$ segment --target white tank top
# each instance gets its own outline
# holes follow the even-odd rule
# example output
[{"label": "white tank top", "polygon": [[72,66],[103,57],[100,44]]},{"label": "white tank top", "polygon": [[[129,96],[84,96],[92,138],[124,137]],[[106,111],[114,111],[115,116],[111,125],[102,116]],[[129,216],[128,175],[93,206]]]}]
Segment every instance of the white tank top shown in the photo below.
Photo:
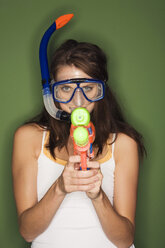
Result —
[{"label": "white tank top", "polygon": [[[102,228],[95,210],[91,201],[87,196],[85,192],[78,192],[80,191],[67,194],[64,199],[52,220],[47,229],[33,240],[31,248],[114,248],[116,247],[106,236]],[[44,132],[43,136],[42,145],[42,149],[38,161],[37,191],[38,197],[39,202],[51,186],[61,174],[67,162],[63,160],[59,159],[54,160],[51,156],[49,152],[45,147],[46,142],[48,138],[48,132]],[[99,160],[101,171],[103,175],[102,188],[105,193],[113,206],[114,186],[114,173],[115,169],[114,152],[114,142],[112,145],[112,154],[109,148],[107,153],[103,159]],[[130,248],[134,248],[133,244]]]}]

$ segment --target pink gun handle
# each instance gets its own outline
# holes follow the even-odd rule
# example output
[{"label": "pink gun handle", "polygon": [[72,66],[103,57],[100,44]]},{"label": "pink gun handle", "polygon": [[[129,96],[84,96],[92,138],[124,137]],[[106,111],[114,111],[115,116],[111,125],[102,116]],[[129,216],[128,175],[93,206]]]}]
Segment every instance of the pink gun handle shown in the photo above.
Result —
[{"label": "pink gun handle", "polygon": [[77,155],[77,154],[81,156],[81,162],[80,166],[82,170],[87,170],[87,152],[90,146],[90,145],[89,141],[88,144],[83,147],[81,147],[77,145],[76,144],[73,139],[74,147],[74,154]]},{"label": "pink gun handle", "polygon": [[[88,144],[82,147],[78,146],[74,141],[73,136],[73,132],[77,127],[72,124],[71,126],[70,133],[71,137],[73,141],[74,149],[74,154],[76,155],[80,155],[81,157],[81,163],[80,165],[82,170],[87,170],[87,157],[88,151],[90,148],[90,146],[93,142],[95,138],[95,130],[94,126],[92,122],[91,121],[87,127],[86,125],[87,131],[89,127],[90,128],[92,129],[92,134],[89,134],[89,140]],[[94,152],[91,153],[89,157],[92,158],[94,156]]]},{"label": "pink gun handle", "polygon": [[87,170],[87,152],[85,151],[83,152],[81,152],[81,165],[80,165],[82,170],[85,171],[83,170]]}]

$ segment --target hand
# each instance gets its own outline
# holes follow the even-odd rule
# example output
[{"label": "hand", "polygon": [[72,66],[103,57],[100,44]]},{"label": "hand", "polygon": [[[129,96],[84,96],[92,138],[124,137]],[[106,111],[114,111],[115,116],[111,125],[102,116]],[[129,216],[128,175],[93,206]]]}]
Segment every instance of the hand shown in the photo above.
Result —
[{"label": "hand", "polygon": [[98,176],[98,171],[99,171],[97,162],[90,162],[89,164],[89,168],[90,166],[91,170],[83,171],[79,170],[80,163],[81,159],[79,155],[73,155],[75,156],[70,156],[69,159],[68,164],[66,165],[64,170],[60,177],[59,177],[57,181],[58,187],[61,193],[65,195],[65,194],[77,191],[89,192],[89,197],[95,195],[98,188],[98,180],[100,186],[100,176]]},{"label": "hand", "polygon": [[87,196],[92,200],[96,199],[100,194],[101,192],[101,187],[103,176],[100,170],[100,164],[96,161],[91,161],[87,163],[88,169],[89,167],[91,171],[94,170],[96,170],[98,172],[97,175],[98,180],[99,181],[95,182],[94,186],[95,185],[93,188],[86,192]]}]

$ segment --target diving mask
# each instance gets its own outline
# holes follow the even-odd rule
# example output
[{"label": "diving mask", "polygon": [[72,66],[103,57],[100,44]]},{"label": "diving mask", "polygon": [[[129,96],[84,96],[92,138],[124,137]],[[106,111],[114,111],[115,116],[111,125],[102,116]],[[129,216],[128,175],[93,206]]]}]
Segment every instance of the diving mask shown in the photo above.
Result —
[{"label": "diving mask", "polygon": [[75,78],[73,79],[65,80],[56,82],[54,81],[51,82],[52,95],[55,102],[56,101],[62,103],[68,103],[73,100],[71,99],[78,98],[85,99],[90,102],[94,102],[100,100],[104,97],[105,88],[105,84],[103,81],[94,79],[84,78]]}]

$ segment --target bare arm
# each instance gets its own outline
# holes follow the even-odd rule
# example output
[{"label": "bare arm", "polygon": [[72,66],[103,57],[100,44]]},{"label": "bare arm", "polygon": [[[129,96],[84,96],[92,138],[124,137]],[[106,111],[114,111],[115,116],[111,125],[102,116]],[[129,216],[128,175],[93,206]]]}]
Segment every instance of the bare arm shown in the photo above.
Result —
[{"label": "bare arm", "polygon": [[49,224],[51,220],[61,203],[64,198],[59,192],[59,191],[57,186],[55,182],[39,203],[37,200],[37,160],[40,150],[40,146],[42,138],[42,132],[37,127],[33,126],[23,126],[16,131],[14,139],[13,156],[12,170],[13,174],[13,179],[14,193],[17,207],[18,215],[19,226],[20,232],[26,241],[31,242],[34,238],[45,230]]},{"label": "bare arm", "polygon": [[137,194],[138,172],[139,168],[138,153],[137,145],[135,141],[129,137],[123,134],[119,134],[119,136],[117,139],[115,147],[115,158],[116,162],[115,175],[114,198],[114,206],[112,206],[109,200],[101,188],[99,196],[91,200],[94,206],[98,216],[103,229],[110,241],[114,243],[117,247],[122,248],[128,248],[132,244],[134,239],[135,223],[135,218],[136,200]]}]

